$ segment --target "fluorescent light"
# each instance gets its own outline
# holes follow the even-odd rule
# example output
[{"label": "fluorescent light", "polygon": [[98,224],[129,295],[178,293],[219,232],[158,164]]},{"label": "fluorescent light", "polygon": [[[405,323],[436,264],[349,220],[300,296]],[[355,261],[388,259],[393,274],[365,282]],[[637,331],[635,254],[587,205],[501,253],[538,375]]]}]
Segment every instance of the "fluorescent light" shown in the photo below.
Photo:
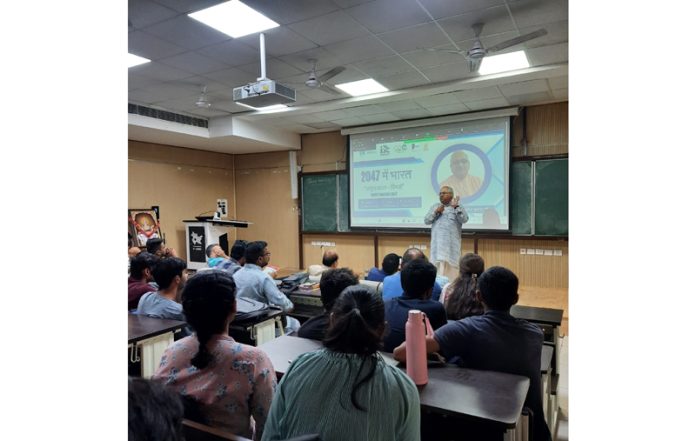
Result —
[{"label": "fluorescent light", "polygon": [[187,15],[190,17],[232,37],[236,38],[273,28],[278,27],[279,24],[241,2],[237,0],[232,0]]},{"label": "fluorescent light", "polygon": [[388,91],[389,90],[373,79],[369,78],[363,80],[340,84],[334,86],[353,96],[359,96]]},{"label": "fluorescent light", "polygon": [[255,107],[245,104],[237,102],[236,104],[242,106],[255,110],[262,112],[266,112],[269,113],[290,110],[288,106],[283,104],[279,104],[262,107]]},{"label": "fluorescent light", "polygon": [[151,60],[132,54],[128,53],[127,61],[128,65],[129,68],[135,66],[146,63],[150,62]]},{"label": "fluorescent light", "polygon": [[483,75],[496,73],[526,68],[530,66],[524,50],[519,51],[493,56],[487,56],[483,58],[481,65],[479,69],[479,74]]}]

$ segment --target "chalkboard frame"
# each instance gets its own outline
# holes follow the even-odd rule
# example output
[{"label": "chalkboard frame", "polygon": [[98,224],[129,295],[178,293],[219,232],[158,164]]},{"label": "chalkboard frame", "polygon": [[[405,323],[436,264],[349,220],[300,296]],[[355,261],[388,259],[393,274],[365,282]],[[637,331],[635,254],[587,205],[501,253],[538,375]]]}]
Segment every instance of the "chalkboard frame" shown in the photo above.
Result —
[{"label": "chalkboard frame", "polygon": [[[333,171],[309,172],[298,172],[298,182],[300,186],[298,201],[298,206],[300,215],[299,224],[300,235],[305,234],[338,234],[350,232],[350,226],[348,231],[339,231],[339,221],[337,217],[337,230],[328,232],[320,230],[305,230],[304,227],[304,212],[305,214],[303,196],[303,178],[307,176],[313,176],[332,175],[337,177],[340,175],[349,175],[347,170],[337,170]],[[337,204],[340,203],[337,197]],[[341,184],[337,181],[337,186]]]},{"label": "chalkboard frame", "polygon": [[[355,227],[350,224],[350,216],[348,216],[348,231],[342,231],[328,231],[303,230],[303,220],[304,212],[303,208],[302,191],[300,191],[299,199],[300,217],[298,225],[300,241],[302,240],[302,235],[307,234],[355,235],[417,235],[430,234],[430,228],[418,229],[385,228],[379,229],[368,227]],[[462,237],[476,238],[481,239],[491,239],[495,238],[506,239],[568,240],[569,235],[536,235],[534,231],[529,234],[517,234],[512,232],[512,222],[510,222],[510,229],[506,231],[481,230],[475,231],[463,232]],[[511,158],[508,168],[511,174],[512,163],[517,162],[530,161],[533,163],[539,160],[560,159],[569,159],[568,154],[561,154],[557,155],[520,156]],[[315,172],[298,172],[298,182],[301,183],[304,176],[320,175],[347,175],[348,187],[350,187],[350,175],[347,169],[342,170],[338,170]],[[351,199],[348,195],[348,209],[350,210]],[[531,222],[533,226],[534,220],[532,216]],[[512,195],[512,188],[510,188],[510,195]],[[510,179],[510,185],[512,185],[512,179]]]}]

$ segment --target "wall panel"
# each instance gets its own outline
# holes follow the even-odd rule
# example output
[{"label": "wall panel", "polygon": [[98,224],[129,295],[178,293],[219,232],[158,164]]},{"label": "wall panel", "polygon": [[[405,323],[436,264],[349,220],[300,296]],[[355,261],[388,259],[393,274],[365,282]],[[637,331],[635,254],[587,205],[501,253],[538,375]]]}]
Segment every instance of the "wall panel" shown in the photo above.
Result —
[{"label": "wall panel", "polygon": [[[374,244],[372,235],[361,236],[353,235],[317,234],[308,234],[303,236],[303,241],[304,265],[305,269],[313,264],[320,264],[324,248],[329,249],[333,249],[339,254],[339,266],[351,268],[358,276],[363,276],[365,271],[370,269],[373,265],[374,255]],[[312,241],[323,241],[334,242],[336,246],[326,247],[315,246],[311,244]]]},{"label": "wall panel", "polygon": [[[186,259],[185,225],[182,220],[194,219],[196,215],[216,209],[217,198],[227,198],[230,209],[229,217],[234,218],[233,206],[234,208],[235,188],[232,170],[181,164],[182,165],[135,160],[128,160],[128,208],[148,208],[154,205],[160,206],[160,219],[162,230],[168,246],[176,249],[179,257]],[[235,240],[235,229],[229,229],[230,240]],[[126,222],[126,213],[124,213],[124,230]]]},{"label": "wall panel", "polygon": [[[289,171],[287,153],[285,153],[285,167],[237,169],[235,185],[237,193],[237,218],[254,223],[247,228],[238,230],[238,238],[251,241],[263,240],[269,243],[268,247],[272,254],[270,263],[275,266],[297,268],[299,263],[298,225],[299,219],[296,201],[290,197]],[[264,162],[256,165],[263,166]]]}]

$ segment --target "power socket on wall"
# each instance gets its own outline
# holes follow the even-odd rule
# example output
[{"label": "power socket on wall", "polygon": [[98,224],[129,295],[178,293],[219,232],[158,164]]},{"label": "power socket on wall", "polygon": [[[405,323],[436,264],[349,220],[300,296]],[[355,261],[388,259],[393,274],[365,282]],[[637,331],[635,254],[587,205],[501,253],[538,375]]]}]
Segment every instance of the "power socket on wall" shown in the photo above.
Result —
[{"label": "power socket on wall", "polygon": [[313,246],[317,246],[322,247],[326,246],[327,247],[334,247],[336,246],[335,242],[321,241],[312,241],[311,244]]}]

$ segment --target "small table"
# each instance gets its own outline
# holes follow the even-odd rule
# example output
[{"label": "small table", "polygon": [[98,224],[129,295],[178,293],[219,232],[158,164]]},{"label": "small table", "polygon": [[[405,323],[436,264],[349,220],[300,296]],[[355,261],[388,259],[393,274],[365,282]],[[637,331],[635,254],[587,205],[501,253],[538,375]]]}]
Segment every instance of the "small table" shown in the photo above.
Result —
[{"label": "small table", "polygon": [[[154,372],[160,361],[161,356],[164,351],[174,340],[174,334],[186,326],[186,322],[175,320],[162,319],[149,317],[142,315],[128,314],[128,344],[130,352],[129,361],[133,363],[141,362],[141,376],[148,379]],[[137,355],[139,347],[142,356]]]},{"label": "small table", "polygon": [[[458,415],[476,420],[496,423],[506,428],[514,428],[520,416],[529,386],[529,378],[511,374],[462,368],[452,365],[428,369],[429,382],[426,386],[419,388],[419,392],[422,410],[443,414]],[[298,337],[283,336],[259,346],[269,356],[279,379],[286,372],[291,362],[301,354],[322,348],[322,342]],[[381,355],[388,364],[398,365],[391,354],[382,352]]]}]

